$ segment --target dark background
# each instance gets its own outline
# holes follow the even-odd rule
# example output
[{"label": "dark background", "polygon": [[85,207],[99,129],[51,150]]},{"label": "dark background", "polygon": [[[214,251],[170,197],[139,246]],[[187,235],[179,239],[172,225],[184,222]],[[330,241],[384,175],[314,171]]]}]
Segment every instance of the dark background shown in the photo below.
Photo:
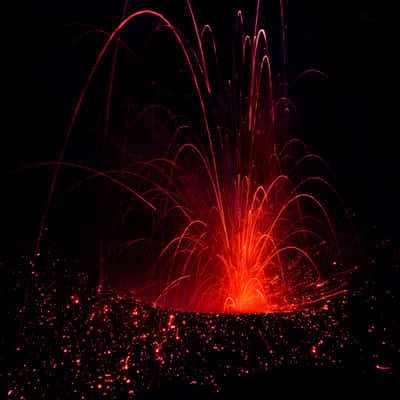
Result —
[{"label": "dark background", "polygon": [[[383,239],[399,239],[400,165],[396,127],[395,103],[391,98],[394,75],[391,71],[394,55],[387,17],[392,11],[379,2],[367,1],[326,1],[303,0],[284,2],[286,9],[289,81],[306,68],[318,68],[330,76],[328,81],[313,77],[302,80],[291,94],[298,108],[299,134],[314,152],[324,157],[331,165],[338,179],[334,183],[349,210],[357,214],[356,221],[361,231],[376,225]],[[36,162],[56,161],[70,120],[84,83],[101,47],[105,42],[105,35],[96,33],[77,39],[89,28],[72,24],[91,24],[109,32],[116,27],[121,17],[124,1],[50,1],[44,0],[30,5],[30,12],[24,12],[21,21],[13,31],[12,59],[16,74],[13,84],[17,116],[1,135],[1,169],[6,171]],[[52,169],[42,168],[8,176],[4,179],[2,217],[8,242],[34,243],[52,175]],[[110,61],[110,56],[99,69],[77,121],[66,156],[66,160],[92,166],[99,165],[101,154],[99,144],[102,131]],[[243,9],[248,33],[252,30],[257,1],[223,1],[193,0],[192,4],[199,26],[210,23],[215,32],[223,80],[231,79],[230,58],[235,11]],[[66,244],[71,236],[84,239],[89,250],[97,241],[96,232],[98,221],[93,209],[97,191],[90,187],[64,208],[59,225]],[[164,14],[195,43],[191,20],[185,0],[161,1],[142,0],[129,2],[128,13],[145,8],[157,10]],[[279,0],[261,1],[259,27],[266,28],[272,48],[272,67],[275,74],[281,70],[281,56]],[[146,71],[149,80],[156,78],[164,85],[183,64],[182,60],[163,61],[150,67],[133,67],[129,61],[121,76],[130,76],[130,82],[141,81],[141,72]],[[122,38],[139,54],[137,64],[146,62],[140,56],[145,38],[154,19],[138,19]],[[172,104],[179,111],[187,112],[189,118],[193,109],[185,109],[185,98],[178,99],[183,88],[173,87],[175,80],[171,78]],[[59,189],[65,188],[79,176],[62,172]],[[140,104],[143,89],[132,93],[133,101]]]}]

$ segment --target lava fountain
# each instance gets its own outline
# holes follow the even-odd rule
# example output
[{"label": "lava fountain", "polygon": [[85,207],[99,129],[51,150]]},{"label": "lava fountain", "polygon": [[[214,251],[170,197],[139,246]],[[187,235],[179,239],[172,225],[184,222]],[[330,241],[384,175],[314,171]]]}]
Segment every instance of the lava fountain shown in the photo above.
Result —
[{"label": "lava fountain", "polygon": [[[122,214],[125,222],[129,213],[141,214],[134,210],[139,202],[151,211],[152,231],[149,239],[139,235],[127,241],[124,249],[134,244],[149,246],[146,251],[157,254],[152,267],[144,266],[147,283],[140,292],[146,300],[163,307],[187,311],[248,313],[287,312],[328,307],[330,300],[346,291],[346,273],[334,222],[322,198],[328,191],[335,198],[346,217],[347,213],[336,192],[326,178],[314,173],[305,174],[308,165],[322,164],[321,170],[329,170],[323,159],[309,152],[303,141],[289,136],[296,109],[288,97],[288,83],[286,77],[286,32],[282,2],[281,6],[283,70],[277,79],[272,77],[267,33],[258,27],[259,5],[258,1],[253,34],[245,35],[242,12],[237,13],[234,45],[232,78],[224,85],[219,78],[217,51],[212,29],[207,25],[199,29],[189,1],[187,1],[198,43],[194,46],[162,14],[149,10],[136,12],[125,18],[112,33],[100,53],[87,81],[76,108],[55,171],[41,230],[50,207],[59,168],[63,166],[86,168],[91,177],[101,177],[110,180],[129,192],[130,200]],[[63,162],[64,155],[80,106],[95,72],[110,43],[118,39],[120,31],[129,23],[143,15],[149,15],[160,21],[162,27],[171,31],[184,56],[201,112],[203,126],[193,127],[167,111],[168,117],[175,125],[164,153],[155,158],[130,162],[125,168],[100,171]],[[151,109],[163,107],[154,105],[143,111],[143,116]],[[318,70],[308,70],[299,77],[309,72],[323,75]],[[215,57],[210,62],[205,53],[212,53]],[[205,42],[210,46],[207,52]]]}]

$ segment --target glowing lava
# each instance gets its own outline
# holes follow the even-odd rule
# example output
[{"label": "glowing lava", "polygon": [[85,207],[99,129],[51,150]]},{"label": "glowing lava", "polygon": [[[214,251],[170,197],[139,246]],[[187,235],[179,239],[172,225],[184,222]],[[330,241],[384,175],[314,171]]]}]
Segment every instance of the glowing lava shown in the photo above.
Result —
[{"label": "glowing lava", "polygon": [[[127,240],[124,250],[141,241],[151,244],[148,253],[160,255],[153,261],[154,267],[143,266],[143,270],[149,271],[147,282],[141,293],[146,300],[165,307],[190,311],[252,313],[259,312],[287,312],[328,306],[329,299],[345,292],[345,275],[341,261],[340,247],[333,224],[319,194],[327,190],[336,195],[327,180],[315,174],[305,174],[306,166],[325,161],[310,152],[301,140],[290,138],[288,126],[293,123],[294,106],[288,98],[288,84],[286,77],[285,23],[281,4],[283,70],[279,82],[272,78],[267,36],[263,29],[258,29],[259,1],[257,9],[253,35],[245,35],[242,13],[238,11],[234,46],[232,78],[225,87],[211,79],[219,71],[210,71],[209,64],[218,67],[216,45],[211,28],[207,24],[200,32],[189,1],[188,2],[197,40],[198,51],[162,14],[149,10],[139,11],[126,17],[112,33],[98,56],[75,110],[56,169],[42,225],[45,219],[60,165],[84,168],[94,175],[106,178],[130,194],[129,203],[123,213],[121,225],[138,203],[150,209],[153,229],[150,237],[140,236]],[[136,160],[125,167],[102,171],[63,162],[63,156],[80,106],[97,67],[110,44],[127,24],[144,15],[151,16],[171,31],[184,56],[199,102],[203,125],[195,128],[167,110],[167,122],[175,124],[165,154],[154,158]],[[213,64],[206,59],[204,46],[207,37],[216,60]],[[165,112],[165,107],[154,105],[143,110],[137,118],[145,118],[149,111],[160,110]],[[106,116],[108,128],[109,107]],[[141,212],[136,210],[136,219]]]},{"label": "glowing lava", "polygon": [[[258,7],[253,37],[244,35],[242,13],[238,12],[237,31],[238,40],[234,62],[233,78],[225,89],[232,104],[220,104],[208,109],[206,99],[221,94],[211,86],[203,47],[204,33],[213,31],[207,25],[200,36],[193,13],[188,2],[197,35],[200,54],[194,57],[198,63],[195,68],[187,56],[203,114],[208,150],[204,150],[203,142],[192,133],[188,135],[193,140],[180,142],[174,135],[168,150],[174,156],[150,161],[146,165],[146,176],[156,183],[166,198],[158,207],[167,211],[171,204],[181,212],[177,221],[167,228],[170,233],[183,226],[164,247],[156,264],[151,282],[162,282],[156,302],[162,306],[192,311],[249,313],[298,311],[314,307],[327,307],[330,298],[346,292],[344,276],[340,268],[341,254],[334,227],[326,209],[318,197],[322,187],[336,194],[326,179],[314,175],[304,176],[299,172],[309,160],[325,163],[321,158],[308,152],[306,145],[298,139],[287,139],[292,105],[287,97],[287,85],[285,81],[275,87],[271,75],[267,38],[264,30],[257,30]],[[162,185],[159,170],[169,177],[166,184]],[[205,94],[198,88],[201,79],[205,81]],[[217,118],[219,107],[224,110],[222,119]],[[215,135],[211,129],[211,121],[216,121]],[[149,201],[155,205],[159,200],[154,198]],[[216,55],[215,41],[212,37],[213,48]],[[188,126],[178,126],[176,132],[180,130]],[[162,217],[168,219],[168,211]],[[200,78],[195,72],[198,67]],[[278,90],[279,96],[272,96]]]}]

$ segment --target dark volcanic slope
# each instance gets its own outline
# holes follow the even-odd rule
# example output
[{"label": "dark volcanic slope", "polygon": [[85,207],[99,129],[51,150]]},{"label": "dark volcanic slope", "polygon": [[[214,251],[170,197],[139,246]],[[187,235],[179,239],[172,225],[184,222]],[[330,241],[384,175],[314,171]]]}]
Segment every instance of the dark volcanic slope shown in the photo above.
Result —
[{"label": "dark volcanic slope", "polygon": [[[10,353],[10,365],[8,394],[10,398],[106,398],[119,399],[139,395],[163,398],[165,394],[180,398],[204,397],[220,391],[219,396],[238,397],[251,393],[276,393],[284,396],[303,394],[314,398],[359,395],[369,398],[382,398],[389,396],[394,384],[399,350],[398,333],[398,312],[399,298],[390,283],[398,281],[398,253],[389,243],[383,243],[377,251],[378,256],[365,270],[369,273],[354,277],[353,287],[359,284],[359,289],[350,291],[351,295],[331,303],[330,308],[318,312],[257,315],[201,314],[163,310],[140,302],[130,293],[124,293],[109,289],[98,292],[88,281],[87,275],[73,272],[75,264],[49,255],[41,256],[30,281],[30,291],[21,329],[15,339],[12,334],[8,350],[16,345],[17,351]],[[29,263],[21,257],[18,267],[13,266],[9,271],[10,303],[20,310],[27,276],[30,272]],[[9,314],[15,321],[9,326],[18,329],[22,314],[10,308]]]}]

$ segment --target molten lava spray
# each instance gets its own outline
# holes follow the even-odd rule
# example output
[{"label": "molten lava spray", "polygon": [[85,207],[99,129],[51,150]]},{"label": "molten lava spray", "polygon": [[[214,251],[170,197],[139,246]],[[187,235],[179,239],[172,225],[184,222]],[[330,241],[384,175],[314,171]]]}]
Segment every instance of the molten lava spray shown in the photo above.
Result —
[{"label": "molten lava spray", "polygon": [[[219,78],[217,51],[212,29],[207,24],[200,31],[189,1],[187,1],[198,43],[192,45],[162,14],[149,10],[138,11],[126,17],[112,33],[100,53],[87,81],[74,113],[55,172],[42,225],[46,217],[60,165],[83,167],[63,162],[64,152],[86,91],[104,54],[126,25],[145,15],[152,17],[171,32],[183,54],[202,115],[202,126],[194,127],[164,107],[153,105],[144,109],[137,118],[143,118],[155,110],[166,112],[173,129],[165,153],[154,158],[135,160],[124,168],[102,171],[86,168],[89,172],[112,181],[130,193],[130,201],[123,213],[122,222],[133,209],[137,220],[144,205],[151,213],[151,234],[134,237],[124,244],[124,250],[139,243],[151,254],[159,253],[152,265],[142,265],[142,273],[148,283],[139,291],[146,300],[165,307],[191,311],[248,313],[263,312],[287,312],[328,306],[329,299],[345,292],[345,273],[335,227],[320,195],[328,191],[336,197],[336,193],[326,179],[314,173],[306,175],[307,165],[326,164],[321,158],[310,153],[302,140],[290,137],[290,128],[293,124],[295,109],[288,97],[288,83],[286,77],[286,45],[283,7],[281,2],[283,69],[279,78],[272,79],[268,39],[265,30],[258,28],[259,6],[258,2],[253,34],[245,35],[242,12],[238,11],[234,43],[232,78],[224,84]],[[107,103],[106,134],[109,135],[109,99]],[[209,60],[205,53],[214,55],[214,60]],[[115,72],[115,54],[111,75]],[[112,76],[108,93],[111,97]],[[212,47],[206,51],[205,43]],[[149,213],[143,212],[144,219]]]}]

